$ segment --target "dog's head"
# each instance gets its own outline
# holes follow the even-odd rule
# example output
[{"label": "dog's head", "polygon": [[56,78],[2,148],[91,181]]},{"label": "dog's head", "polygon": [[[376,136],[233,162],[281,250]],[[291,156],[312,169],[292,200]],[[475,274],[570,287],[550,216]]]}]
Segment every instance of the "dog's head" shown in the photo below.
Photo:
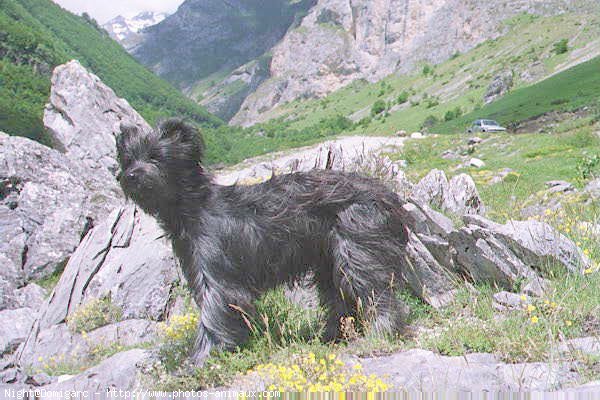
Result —
[{"label": "dog's head", "polygon": [[189,178],[204,174],[201,164],[204,147],[202,139],[196,128],[178,119],[170,119],[158,125],[154,131],[144,132],[136,126],[121,124],[121,134],[117,139],[117,147],[118,159],[121,169],[119,180],[125,194],[136,202],[142,209],[151,214],[156,214],[163,207],[172,206],[180,194],[186,191],[186,185],[191,183]]}]

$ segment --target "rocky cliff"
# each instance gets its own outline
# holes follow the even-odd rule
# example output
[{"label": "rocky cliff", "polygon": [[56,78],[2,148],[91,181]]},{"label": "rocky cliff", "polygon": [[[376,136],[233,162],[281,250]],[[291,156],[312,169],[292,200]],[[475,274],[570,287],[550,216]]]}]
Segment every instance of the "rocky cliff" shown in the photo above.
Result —
[{"label": "rocky cliff", "polygon": [[141,37],[140,31],[150,26],[155,25],[164,19],[169,14],[163,13],[156,13],[151,11],[147,11],[138,14],[132,17],[125,17],[120,15],[103,24],[102,27],[108,32],[111,37],[122,45],[126,50],[130,50],[138,44],[142,36]]},{"label": "rocky cliff", "polygon": [[295,19],[297,14],[305,12],[314,4],[316,0],[287,1],[243,0],[222,1],[187,0],[179,7],[178,11],[160,23],[147,29],[141,44],[131,51],[134,56],[162,77],[183,88],[191,86],[199,80],[215,72],[230,71],[260,56],[267,51],[281,39]]},{"label": "rocky cliff", "polygon": [[376,81],[394,72],[407,72],[419,65],[427,63],[434,64],[442,62],[458,52],[465,52],[484,41],[502,35],[505,28],[501,21],[521,13],[548,15],[557,14],[593,6],[590,1],[556,0],[547,1],[535,0],[428,0],[424,1],[400,0],[320,0],[298,27],[290,30],[272,50],[271,77],[244,101],[239,112],[232,120],[232,124],[249,125],[261,120],[261,114],[286,102],[301,98],[320,97],[357,79]]}]

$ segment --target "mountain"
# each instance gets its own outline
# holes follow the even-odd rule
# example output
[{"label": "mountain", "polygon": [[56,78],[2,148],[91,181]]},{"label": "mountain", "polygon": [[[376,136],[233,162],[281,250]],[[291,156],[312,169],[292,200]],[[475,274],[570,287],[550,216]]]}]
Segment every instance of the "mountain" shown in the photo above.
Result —
[{"label": "mountain", "polygon": [[132,49],[141,39],[140,31],[145,28],[155,25],[165,19],[169,15],[166,13],[157,13],[150,11],[144,11],[132,17],[125,17],[120,15],[103,24],[102,27],[108,32],[111,37],[122,45],[128,51]]},{"label": "mountain", "polygon": [[160,118],[176,115],[181,115],[199,123],[214,125],[223,124],[219,119],[211,115],[203,108],[188,99],[172,86],[149,71],[132,57],[87,15],[80,17],[68,12],[49,0],[0,0],[0,21],[0,129],[10,134],[29,137],[42,142],[49,143],[42,122],[42,113],[50,91],[50,75],[54,67],[75,58],[114,89],[118,96],[126,99],[151,123]]},{"label": "mountain", "polygon": [[[522,13],[503,21],[503,35],[480,43],[468,52],[453,54],[448,60],[435,65],[423,63],[410,73],[394,73],[374,83],[361,78],[320,98],[297,99],[263,111],[259,118],[269,124],[285,125],[286,129],[302,131],[333,117],[346,118],[353,122],[341,131],[346,134],[392,134],[399,131],[413,132],[428,129],[433,132],[464,132],[469,120],[481,118],[498,118],[503,123],[514,125],[523,120],[554,110],[577,108],[590,103],[599,71],[592,65],[563,85],[565,73],[600,55],[600,12],[576,11],[553,16],[540,16]],[[498,114],[496,108],[522,89],[532,89],[538,82],[544,90],[531,99],[528,91],[510,103],[512,112]],[[499,82],[501,84],[498,98],[486,105]],[[259,88],[254,97],[263,89]],[[578,93],[579,88],[585,96]]]},{"label": "mountain", "polygon": [[236,125],[248,126],[268,119],[284,104],[301,99],[317,99],[357,81],[376,82],[392,74],[407,74],[428,65],[436,65],[458,54],[467,52],[483,42],[501,37],[509,30],[504,21],[522,14],[549,16],[573,13],[597,12],[596,0],[431,0],[423,1],[401,0],[320,0],[296,2],[283,0],[271,1],[246,1],[186,0],[177,11],[160,23],[146,30],[140,44],[132,53],[135,57],[158,74],[182,89],[188,96],[222,118]]},{"label": "mountain", "polygon": [[160,23],[145,30],[141,44],[134,49],[132,54],[145,65],[167,80],[181,88],[190,88],[202,79],[214,73],[226,74],[269,51],[285,34],[291,25],[296,21],[314,5],[317,0],[186,0],[175,13]]},{"label": "mountain", "polygon": [[398,0],[321,0],[310,11],[298,27],[289,31],[281,42],[272,49],[271,78],[263,83],[244,101],[238,114],[231,120],[233,124],[247,125],[263,120],[262,114],[285,103],[301,98],[319,98],[358,79],[375,82],[393,73],[407,73],[424,64],[438,64],[448,59],[454,54],[468,51],[484,41],[497,38],[505,34],[507,30],[502,21],[522,13],[533,15],[554,15],[595,8],[598,2],[573,0],[432,0],[422,1]]}]

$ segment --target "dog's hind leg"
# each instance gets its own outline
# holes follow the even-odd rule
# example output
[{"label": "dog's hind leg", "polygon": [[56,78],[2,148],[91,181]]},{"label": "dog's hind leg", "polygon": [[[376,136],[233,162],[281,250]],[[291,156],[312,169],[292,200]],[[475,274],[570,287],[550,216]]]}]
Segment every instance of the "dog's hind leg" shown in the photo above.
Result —
[{"label": "dog's hind leg", "polygon": [[332,263],[327,268],[321,269],[315,275],[316,285],[319,292],[320,304],[326,309],[327,315],[327,319],[323,339],[324,342],[330,342],[339,338],[340,334],[340,322],[342,317],[352,314],[352,310],[348,308],[337,285],[334,284],[333,271]]},{"label": "dog's hind leg", "polygon": [[229,288],[229,295],[225,295],[225,288],[213,288],[207,287],[205,290],[201,307],[201,314],[192,359],[195,365],[201,366],[210,353],[212,349],[230,350],[246,342],[249,336],[249,329],[245,315],[252,315],[254,310],[252,302],[243,295],[235,297],[231,294],[239,292],[233,288]]},{"label": "dog's hind leg", "polygon": [[334,259],[333,282],[347,308],[354,309],[357,316],[368,323],[368,327],[373,333],[385,335],[398,332],[402,327],[407,311],[406,306],[395,296],[399,286],[399,272],[403,263],[404,243],[393,233],[398,231],[398,227],[391,227],[388,216],[373,205],[355,204],[338,214],[338,221],[331,234],[331,245]]}]

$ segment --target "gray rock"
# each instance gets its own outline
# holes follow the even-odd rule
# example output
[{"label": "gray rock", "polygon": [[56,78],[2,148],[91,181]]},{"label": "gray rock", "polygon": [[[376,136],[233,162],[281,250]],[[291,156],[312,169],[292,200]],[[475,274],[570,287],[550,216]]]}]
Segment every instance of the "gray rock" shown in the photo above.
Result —
[{"label": "gray rock", "polygon": [[600,337],[585,337],[579,338],[571,339],[563,343],[559,347],[559,352],[572,354],[575,353],[582,353],[587,355],[592,356],[600,357]]},{"label": "gray rock", "polygon": [[139,319],[131,319],[100,327],[84,334],[72,332],[65,323],[58,324],[42,330],[36,336],[36,342],[34,346],[30,345],[26,346],[20,356],[20,364],[34,370],[38,369],[51,360],[57,360],[77,366],[89,363],[93,358],[93,350],[116,346],[131,347],[153,344],[157,338],[157,322]]},{"label": "gray rock", "polygon": [[439,208],[457,215],[472,214],[485,214],[485,209],[474,182],[470,176],[465,174],[461,174],[454,177],[449,181],[443,171],[433,169],[420,181],[413,188],[411,198],[416,202],[422,204],[428,204],[436,208]]},{"label": "gray rock", "polygon": [[556,181],[549,181],[545,183],[548,188],[548,192],[551,193],[557,193],[559,192],[566,193],[575,191],[575,187],[570,183],[565,181],[558,181],[554,180]]},{"label": "gray rock", "polygon": [[490,103],[507,93],[513,86],[513,75],[514,75],[512,71],[504,71],[495,77],[488,87],[486,92],[484,95],[484,100],[485,104]]},{"label": "gray rock", "polygon": [[35,319],[35,311],[30,308],[20,308],[20,309],[0,311],[0,356],[14,351],[20,343],[24,342],[28,335]]},{"label": "gray rock", "polygon": [[[470,218],[466,220],[472,223],[450,234],[449,239],[450,246],[455,250],[454,260],[456,265],[478,282],[495,283],[510,289],[516,280],[524,280],[531,285],[530,293],[538,295],[545,285],[540,281],[536,271],[540,271],[550,262],[561,263],[566,270],[577,274],[590,265],[586,256],[582,254],[575,244],[548,225],[537,221],[510,221],[504,225],[489,223],[483,218]],[[535,287],[539,284],[539,289]]]},{"label": "gray rock", "polygon": [[152,357],[148,351],[137,349],[119,353],[107,359],[98,365],[89,369],[82,373],[64,381],[54,383],[44,387],[47,393],[54,391],[86,391],[90,393],[104,393],[108,390],[114,389],[126,391],[136,390],[140,388],[140,374],[145,362],[146,362]]},{"label": "gray rock", "polygon": [[444,195],[442,205],[443,209],[457,215],[473,214],[484,215],[485,213],[485,208],[477,190],[476,186],[472,178],[469,175],[461,174],[454,177],[448,182],[447,191]]},{"label": "gray rock", "polygon": [[[13,137],[0,133],[0,183],[9,194],[0,201],[0,259],[6,267],[0,273],[0,277],[20,286],[24,280],[41,277],[49,274],[66,261],[79,243],[82,235],[90,226],[103,218],[117,205],[123,201],[123,196],[113,175],[106,169],[94,166],[89,161],[72,158],[68,151],[72,146],[74,154],[85,153],[89,158],[107,163],[104,156],[96,155],[96,147],[83,148],[84,144],[72,138],[63,142],[66,155],[25,138]],[[58,123],[59,114],[52,122],[55,135],[74,126],[79,126],[76,117],[91,121],[79,133],[90,141],[89,146],[101,146],[92,139],[90,132],[102,132],[107,116],[98,108],[80,109],[80,115],[70,114],[70,105],[76,100],[70,98],[59,118],[68,118]],[[92,102],[96,94],[81,90],[77,95]],[[60,93],[67,95],[61,91],[54,95],[59,102]],[[57,84],[68,84],[61,79]],[[77,87],[71,87],[72,91],[77,91]],[[112,143],[114,155],[114,137]]]},{"label": "gray rock", "polygon": [[48,329],[57,329],[55,324],[60,324],[80,305],[85,303],[91,299],[109,297],[113,305],[120,307],[124,319],[142,319],[161,320],[165,317],[172,289],[180,279],[176,261],[169,244],[154,219],[131,206],[114,211],[99,225],[89,232],[70,259],[57,285],[45,306],[41,309],[39,318],[21,353],[21,360],[30,362],[42,344],[38,343]]},{"label": "gray rock", "polygon": [[426,302],[434,307],[441,307],[447,304],[453,299],[454,292],[456,288],[456,281],[453,272],[439,262],[431,253],[423,243],[418,235],[412,233],[409,237],[409,241],[406,247],[407,261],[408,265],[403,276],[413,293]]},{"label": "gray rock", "polygon": [[403,206],[404,219],[409,227],[415,232],[422,234],[432,234],[439,235],[443,238],[447,238],[450,233],[454,230],[454,224],[449,218],[425,205],[414,202],[406,202]]},{"label": "gray rock", "polygon": [[50,102],[45,111],[44,122],[53,141],[53,147],[63,152],[72,160],[79,160],[94,173],[103,173],[108,170],[115,176],[118,169],[116,158],[116,144],[115,137],[120,131],[119,126],[123,122],[134,125],[143,130],[151,129],[136,111],[123,99],[118,98],[112,89],[102,83],[98,77],[90,73],[77,61],[73,60],[56,68],[53,73],[50,97]]},{"label": "gray rock", "polygon": [[576,393],[580,394],[583,393],[588,394],[592,396],[597,395],[598,392],[600,392],[600,380],[595,380],[597,381],[589,382],[587,383],[582,385],[571,388],[564,389],[566,393]]},{"label": "gray rock", "polygon": [[532,279],[523,286],[522,290],[524,294],[534,297],[542,297],[548,290],[550,282],[543,278],[539,276],[533,279]]},{"label": "gray rock", "polygon": [[451,234],[449,238],[450,245],[457,251],[454,256],[455,264],[475,282],[484,282],[496,284],[509,290],[517,280],[525,279],[529,280],[535,277],[534,271],[526,265],[503,243],[495,237],[493,232],[470,224]]},{"label": "gray rock", "polygon": [[521,298],[521,295],[505,291],[502,291],[493,295],[493,308],[499,311],[517,310],[521,309],[524,303]]},{"label": "gray rock", "polygon": [[[22,388],[26,388],[25,381],[27,379],[27,375],[22,371],[18,368],[11,368],[0,372],[0,383],[9,384],[11,388],[16,388],[14,389]],[[0,385],[0,391],[2,388]]]},{"label": "gray rock", "polygon": [[591,181],[585,186],[584,191],[590,194],[593,198],[597,199],[600,198],[600,178],[598,178]]},{"label": "gray rock", "polygon": [[485,218],[485,217],[478,215],[473,215],[467,214],[461,217],[465,225],[473,225],[491,230],[498,229],[502,226],[501,225]]},{"label": "gray rock", "polygon": [[482,168],[486,165],[485,162],[477,158],[471,158],[468,164],[469,166],[477,168]]},{"label": "gray rock", "polygon": [[[123,196],[114,176],[117,168],[115,157],[115,136],[122,121],[146,129],[150,128],[143,120],[124,100],[120,99],[94,75],[90,74],[76,60],[55,68],[52,80],[50,103],[45,112],[44,120],[55,146],[60,152],[23,138],[0,135],[0,185],[5,194],[0,203],[0,262],[5,266],[0,273],[0,278],[16,287],[31,279],[46,276],[64,264],[89,228],[103,219],[115,207],[123,203]],[[11,293],[3,296],[3,307],[15,308],[19,305]]]},{"label": "gray rock", "polygon": [[25,381],[25,383],[36,387],[48,385],[54,382],[57,379],[54,379],[48,375],[44,373],[38,373],[36,374],[28,377]]},{"label": "gray rock", "polygon": [[488,354],[472,354],[456,357],[448,357],[437,355],[429,351],[416,349],[403,352],[384,357],[370,358],[360,360],[365,374],[388,375],[387,381],[392,384],[394,388],[401,388],[408,391],[425,391],[429,392],[452,391],[477,392],[486,391],[524,391],[531,390],[546,391],[559,389],[573,382],[578,378],[578,374],[570,371],[570,365],[566,363],[544,363],[506,364],[499,361],[495,356]]},{"label": "gray rock", "polygon": [[471,146],[479,144],[484,140],[478,137],[474,136],[469,138],[467,144]]},{"label": "gray rock", "polygon": [[413,132],[410,136],[410,138],[415,139],[421,139],[425,136],[420,132]]},{"label": "gray rock", "polygon": [[525,263],[532,266],[542,267],[547,262],[551,262],[556,261],[563,265],[568,271],[575,273],[579,273],[590,266],[590,261],[572,241],[547,224],[539,221],[510,221],[495,232],[496,236],[503,240],[510,249]]},{"label": "gray rock", "polygon": [[18,289],[14,291],[15,297],[17,302],[20,307],[28,307],[36,310],[40,309],[46,299],[47,293],[45,289],[34,283],[31,283],[26,286]]},{"label": "gray rock", "polygon": [[412,199],[421,204],[429,204],[437,208],[441,208],[445,196],[448,190],[448,180],[444,172],[440,170],[433,169],[422,179],[414,186],[411,197]]}]

